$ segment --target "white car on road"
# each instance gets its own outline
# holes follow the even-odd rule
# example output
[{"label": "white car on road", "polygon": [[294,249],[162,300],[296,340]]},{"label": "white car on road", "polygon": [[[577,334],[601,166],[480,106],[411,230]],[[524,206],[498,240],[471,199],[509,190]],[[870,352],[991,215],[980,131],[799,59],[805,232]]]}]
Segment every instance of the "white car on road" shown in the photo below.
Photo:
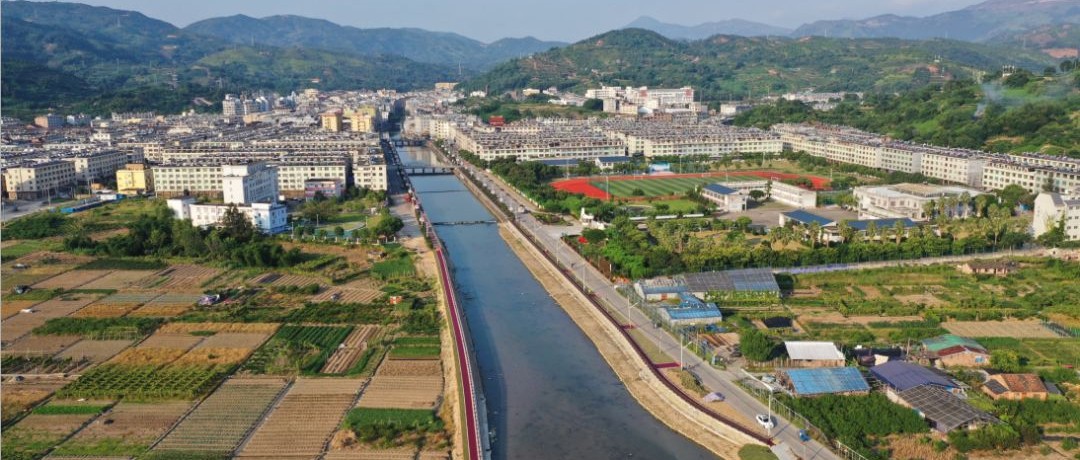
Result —
[{"label": "white car on road", "polygon": [[775,426],[774,422],[771,416],[764,414],[756,414],[756,421],[762,426],[766,429],[772,430]]}]

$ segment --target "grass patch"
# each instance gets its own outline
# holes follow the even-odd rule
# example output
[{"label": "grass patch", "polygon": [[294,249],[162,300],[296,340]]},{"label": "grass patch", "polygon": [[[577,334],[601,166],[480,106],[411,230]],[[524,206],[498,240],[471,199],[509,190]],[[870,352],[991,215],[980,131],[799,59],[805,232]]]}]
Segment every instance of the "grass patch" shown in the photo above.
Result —
[{"label": "grass patch", "polygon": [[437,358],[440,356],[441,350],[439,347],[421,346],[413,346],[409,347],[395,347],[390,350],[390,358],[407,359],[414,359]]},{"label": "grass patch", "polygon": [[779,458],[767,447],[758,445],[754,445],[746,445],[739,449],[738,454],[740,460],[776,460]]},{"label": "grass patch", "polygon": [[129,442],[122,438],[105,438],[96,440],[92,442],[69,442],[62,445],[52,452],[51,455],[62,456],[96,456],[100,457],[123,456],[132,456],[140,454],[146,451],[149,446],[143,443]]},{"label": "grass patch", "polygon": [[46,415],[63,415],[84,414],[88,415],[97,414],[103,411],[109,407],[108,405],[76,405],[54,404],[48,404],[34,409],[31,413],[35,414]]},{"label": "grass patch", "polygon": [[344,427],[355,432],[360,441],[383,446],[393,445],[400,442],[403,437],[443,430],[443,422],[436,417],[434,411],[419,409],[397,409],[357,408],[349,411],[343,423]]},{"label": "grass patch", "polygon": [[394,340],[394,345],[400,347],[431,346],[440,346],[441,341],[439,336],[407,336],[405,337],[400,337]]},{"label": "grass patch", "polygon": [[32,334],[39,335],[79,335],[90,338],[99,339],[135,339],[150,334],[164,321],[160,318],[133,317],[99,318],[86,318],[62,317],[48,319],[45,324],[34,329]]},{"label": "grass patch", "polygon": [[25,241],[0,249],[0,261],[5,262],[11,261],[19,258],[31,253],[41,251],[59,249],[54,243],[39,240]]},{"label": "grass patch", "polygon": [[372,375],[384,357],[387,353],[387,348],[379,346],[373,346],[364,351],[354,364],[346,373],[347,376],[368,376]]},{"label": "grass patch", "polygon": [[385,304],[342,303],[329,301],[316,303],[306,303],[302,308],[291,311],[284,319],[285,322],[294,323],[306,323],[310,322],[327,323],[348,323],[379,324],[386,321],[392,308]]},{"label": "grass patch", "polygon": [[49,300],[60,295],[64,292],[63,289],[55,288],[57,289],[34,289],[22,294],[14,294],[13,292],[5,293],[0,299],[7,301],[25,300],[38,301],[42,301]]},{"label": "grass patch", "polygon": [[145,460],[225,460],[231,458],[230,453],[226,452],[183,451],[177,450],[154,450],[138,458]]},{"label": "grass patch", "polygon": [[158,270],[167,268],[168,264],[160,259],[132,258],[102,258],[86,263],[79,267],[81,269],[102,269],[125,270]]},{"label": "grass patch", "polygon": [[375,263],[371,269],[371,273],[377,278],[381,280],[388,280],[415,276],[416,274],[412,259],[408,252],[401,250],[394,250],[388,259]]}]

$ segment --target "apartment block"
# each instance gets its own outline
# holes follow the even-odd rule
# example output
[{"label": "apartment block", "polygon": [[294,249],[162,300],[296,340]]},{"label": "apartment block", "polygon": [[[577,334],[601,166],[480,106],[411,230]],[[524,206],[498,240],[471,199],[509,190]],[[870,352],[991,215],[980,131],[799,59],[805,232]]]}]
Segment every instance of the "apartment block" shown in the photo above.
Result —
[{"label": "apartment block", "polygon": [[117,187],[117,191],[124,194],[135,195],[141,195],[154,191],[152,170],[146,164],[140,163],[132,163],[124,165],[125,167],[116,171]]},{"label": "apartment block", "polygon": [[68,161],[55,160],[32,163],[26,163],[8,168],[3,172],[5,189],[4,191],[9,199],[31,200],[52,197],[62,193],[71,193],[76,183],[76,176],[74,164]]},{"label": "apartment block", "polygon": [[116,150],[107,150],[76,154],[62,159],[72,163],[75,169],[76,175],[76,179],[81,183],[113,177],[116,171],[124,167],[128,162],[128,154]]}]

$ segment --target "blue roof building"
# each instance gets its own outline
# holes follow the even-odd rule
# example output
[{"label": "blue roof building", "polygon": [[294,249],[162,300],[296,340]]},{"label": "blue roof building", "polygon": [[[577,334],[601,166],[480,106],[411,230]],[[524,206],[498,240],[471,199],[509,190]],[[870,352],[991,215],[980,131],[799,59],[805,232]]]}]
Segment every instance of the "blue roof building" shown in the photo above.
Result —
[{"label": "blue roof building", "polygon": [[807,225],[816,222],[822,226],[826,226],[834,223],[834,220],[803,210],[795,210],[781,213],[780,225],[783,226],[787,224],[787,222],[794,222],[803,225]]},{"label": "blue roof building", "polygon": [[872,222],[878,230],[894,228],[897,222],[901,223],[905,229],[913,228],[918,226],[918,224],[909,218],[889,218],[887,219],[879,219],[851,220],[845,221],[849,227],[859,232],[865,232]]},{"label": "blue roof building", "polygon": [[870,388],[866,380],[856,367],[827,367],[824,368],[786,369],[781,371],[781,380],[788,385],[796,396],[812,396],[826,394],[856,394],[869,392]]},{"label": "blue roof building", "polygon": [[558,158],[556,159],[546,159],[536,160],[541,163],[548,166],[561,167],[565,168],[576,167],[579,165],[580,160],[575,158]]},{"label": "blue roof building", "polygon": [[901,361],[891,361],[870,368],[870,374],[875,378],[891,389],[898,392],[925,385],[935,386],[950,391],[957,389],[957,385],[949,379],[927,368],[912,363]]},{"label": "blue roof building", "polygon": [[719,184],[712,184],[704,185],[703,190],[713,192],[722,195],[727,195],[739,193],[738,191],[726,186]]}]

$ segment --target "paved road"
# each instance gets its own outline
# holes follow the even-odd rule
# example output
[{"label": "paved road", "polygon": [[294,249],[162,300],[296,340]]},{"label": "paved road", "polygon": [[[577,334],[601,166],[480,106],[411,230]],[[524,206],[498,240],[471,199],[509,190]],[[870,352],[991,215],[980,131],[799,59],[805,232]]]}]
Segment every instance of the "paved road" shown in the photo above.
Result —
[{"label": "paved road", "polygon": [[[570,268],[579,280],[583,279],[600,301],[625,319],[628,311],[630,315],[630,323],[663,349],[669,356],[680,357],[680,347],[678,340],[662,329],[655,326],[643,312],[635,308],[628,308],[628,301],[618,293],[611,283],[568,246],[562,243],[558,235],[553,235],[551,228],[537,221],[530,213],[518,213],[516,217],[524,230],[535,236],[548,251],[552,253],[563,266]],[[687,349],[682,356],[686,366],[698,376],[706,387],[713,391],[718,391],[726,396],[726,402],[750,421],[757,415],[769,412],[766,406],[733,383],[743,377],[734,372],[714,368]],[[833,453],[816,441],[807,442],[805,446],[798,438],[798,428],[776,415],[777,425],[771,433],[775,441],[790,446],[795,454],[806,459],[838,459]],[[485,186],[502,202],[516,210],[520,205],[535,211],[535,206],[515,191],[487,172],[466,163],[461,165],[477,177],[481,177]]]}]

